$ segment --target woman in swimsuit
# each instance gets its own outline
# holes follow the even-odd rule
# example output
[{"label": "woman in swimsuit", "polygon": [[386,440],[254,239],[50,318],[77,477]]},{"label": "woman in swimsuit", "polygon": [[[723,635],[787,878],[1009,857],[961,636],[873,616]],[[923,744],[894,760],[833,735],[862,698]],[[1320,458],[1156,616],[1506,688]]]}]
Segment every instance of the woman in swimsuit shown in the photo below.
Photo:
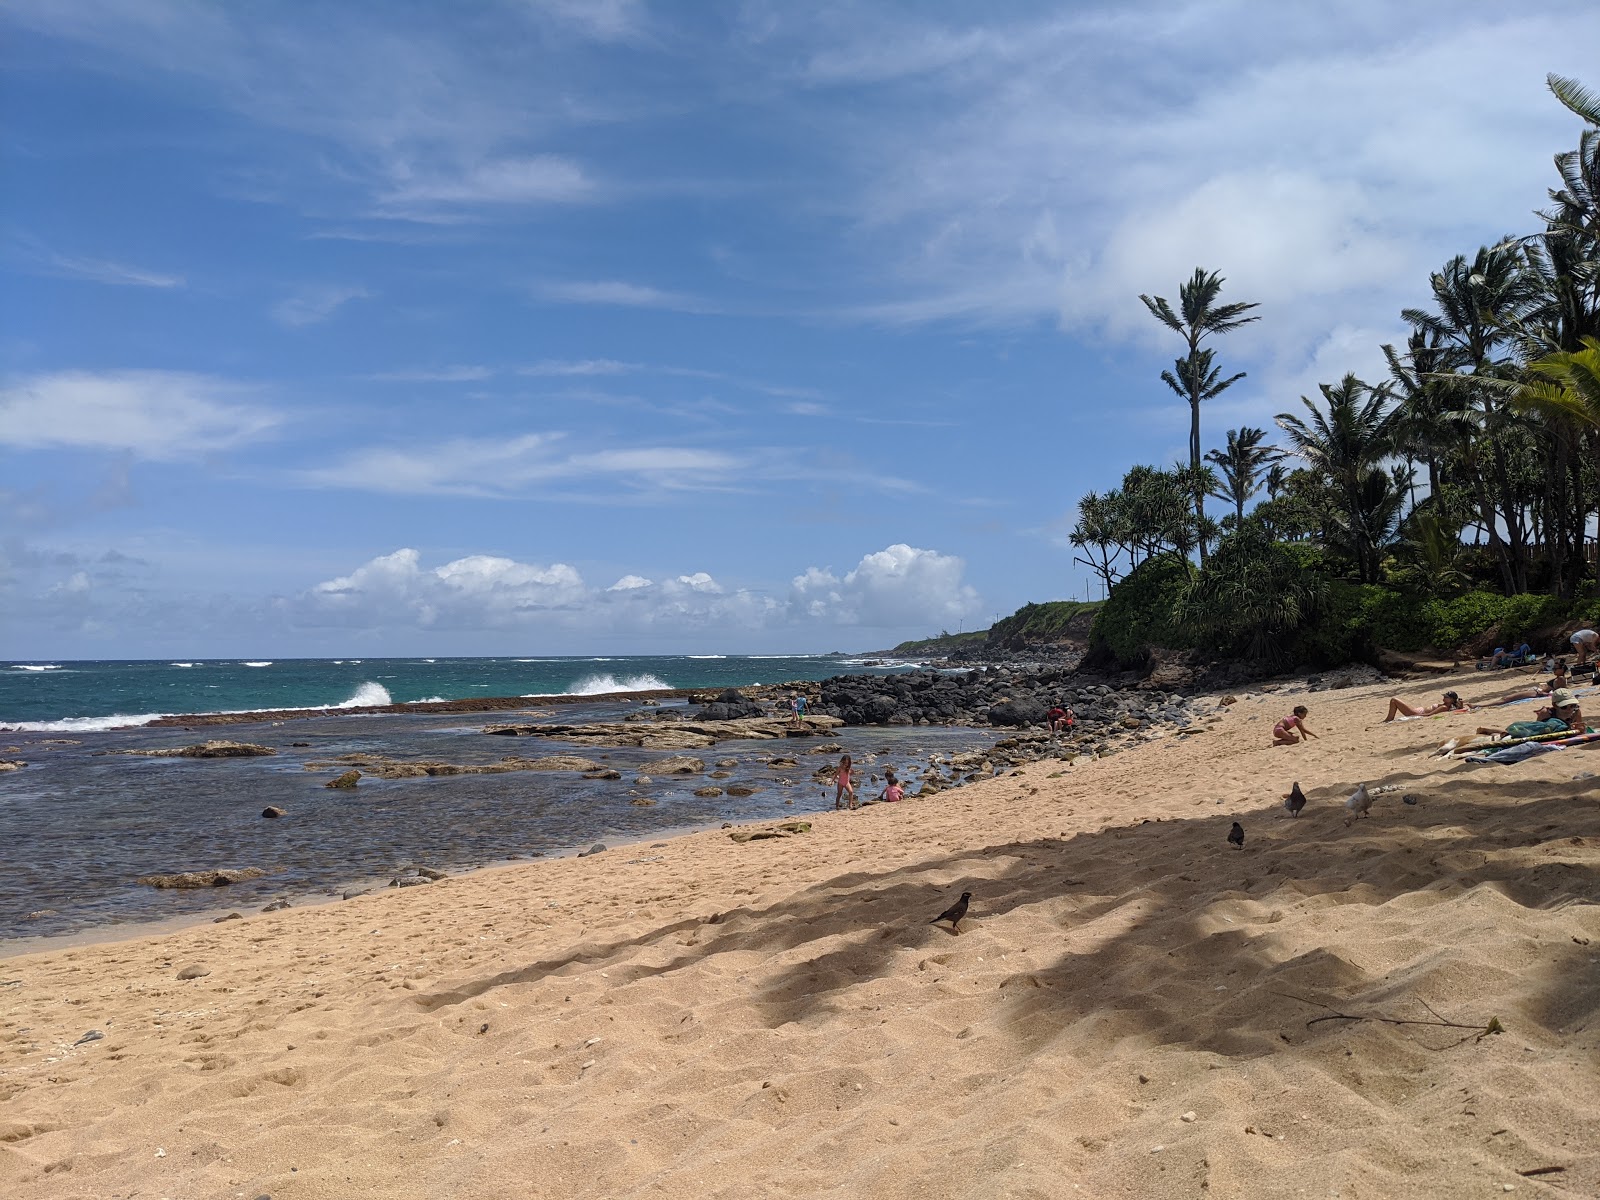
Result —
[{"label": "woman in swimsuit", "polygon": [[[1306,706],[1301,705],[1295,707],[1290,715],[1280,720],[1273,728],[1274,745],[1289,745],[1298,744],[1302,740],[1317,737],[1305,723],[1305,717],[1309,714]],[[1297,736],[1296,729],[1302,736]]]},{"label": "woman in swimsuit", "polygon": [[1395,721],[1399,716],[1414,717],[1429,716],[1448,711],[1469,711],[1468,707],[1455,691],[1446,691],[1440,703],[1424,708],[1416,708],[1393,696],[1389,701],[1388,715],[1384,719],[1385,723]]}]

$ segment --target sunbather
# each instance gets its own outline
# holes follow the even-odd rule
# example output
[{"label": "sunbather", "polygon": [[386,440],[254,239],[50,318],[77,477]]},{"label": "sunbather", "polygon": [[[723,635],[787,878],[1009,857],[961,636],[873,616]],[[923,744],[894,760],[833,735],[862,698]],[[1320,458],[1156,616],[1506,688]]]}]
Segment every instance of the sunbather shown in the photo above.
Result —
[{"label": "sunbather", "polygon": [[1541,699],[1557,690],[1571,688],[1566,661],[1563,659],[1556,662],[1552,676],[1542,682],[1519,688],[1498,699],[1480,702],[1480,706],[1498,706],[1530,699]]},{"label": "sunbather", "polygon": [[1516,738],[1533,737],[1551,733],[1571,732],[1584,732],[1585,726],[1581,711],[1571,691],[1558,688],[1552,695],[1550,705],[1537,710],[1533,721],[1514,722],[1502,729],[1479,727],[1478,734]]},{"label": "sunbather", "polygon": [[1384,719],[1385,723],[1395,721],[1399,716],[1412,717],[1423,717],[1451,711],[1470,711],[1469,706],[1463,702],[1455,691],[1445,691],[1439,703],[1423,708],[1414,707],[1396,697],[1390,697],[1388,713]]}]

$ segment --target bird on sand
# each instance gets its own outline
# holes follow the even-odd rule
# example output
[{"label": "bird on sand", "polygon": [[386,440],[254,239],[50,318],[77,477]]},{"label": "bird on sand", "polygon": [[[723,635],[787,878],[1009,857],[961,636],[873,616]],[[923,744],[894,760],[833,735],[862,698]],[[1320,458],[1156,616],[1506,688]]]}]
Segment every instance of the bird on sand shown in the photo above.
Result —
[{"label": "bird on sand", "polygon": [[962,892],[958,901],[932,920],[929,924],[937,924],[941,922],[948,922],[951,926],[953,932],[959,934],[959,923],[967,914],[971,896],[971,892]]},{"label": "bird on sand", "polygon": [[1364,783],[1361,783],[1348,799],[1345,806],[1350,815],[1347,819],[1347,823],[1359,816],[1369,816],[1372,801],[1371,796]]},{"label": "bird on sand", "polygon": [[1285,807],[1293,817],[1298,817],[1306,804],[1307,799],[1298,782],[1294,782],[1290,793],[1285,796]]},{"label": "bird on sand", "polygon": [[1227,837],[1228,842],[1242,850],[1244,845],[1245,837],[1245,833],[1242,824],[1236,821],[1232,825]]}]

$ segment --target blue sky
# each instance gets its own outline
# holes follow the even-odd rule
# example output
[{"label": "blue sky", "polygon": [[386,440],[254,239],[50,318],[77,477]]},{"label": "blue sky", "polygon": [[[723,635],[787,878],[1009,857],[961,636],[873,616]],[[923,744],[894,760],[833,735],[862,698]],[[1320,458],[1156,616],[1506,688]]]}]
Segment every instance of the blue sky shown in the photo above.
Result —
[{"label": "blue sky", "polygon": [[1350,370],[1375,380],[1402,306],[1425,302],[1427,272],[1508,232],[1527,232],[1579,124],[1545,92],[1546,71],[1595,79],[1600,10],[1589,0],[1519,7],[1482,3],[1291,5],[1239,2],[973,5],[496,0],[467,3],[217,4],[152,0],[13,0],[4,8],[0,148],[0,658],[768,651],[876,648],[910,636],[985,625],[1024,602],[1090,594],[1065,538],[1080,494],[1113,485],[1132,462],[1169,463],[1185,451],[1187,412],[1158,380],[1179,346],[1146,315],[1138,293],[1170,294],[1197,264],[1227,276],[1225,298],[1261,301],[1260,321],[1219,344],[1224,367],[1250,375],[1202,418],[1208,448]]}]

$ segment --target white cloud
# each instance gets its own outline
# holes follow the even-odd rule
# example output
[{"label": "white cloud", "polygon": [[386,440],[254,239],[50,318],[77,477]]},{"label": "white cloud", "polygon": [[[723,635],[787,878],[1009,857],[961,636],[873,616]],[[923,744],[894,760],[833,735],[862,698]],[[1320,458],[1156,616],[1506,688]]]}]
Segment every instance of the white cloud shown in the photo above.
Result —
[{"label": "white cloud", "polygon": [[493,377],[494,369],[484,366],[458,365],[438,368],[419,368],[377,373],[367,376],[371,380],[381,382],[409,382],[420,383],[435,382],[444,383],[481,381]]},{"label": "white cloud", "polygon": [[49,270],[53,274],[116,286],[135,286],[161,289],[182,288],[186,282],[183,277],[161,273],[119,262],[93,258],[52,255],[49,261]]},{"label": "white cloud", "polygon": [[355,286],[323,285],[303,289],[274,306],[272,314],[276,320],[287,326],[296,328],[318,323],[331,317],[349,301],[368,297],[371,293],[363,287]]},{"label": "white cloud", "polygon": [[960,558],[899,543],[866,556],[841,579],[826,568],[811,567],[791,581],[789,604],[791,612],[812,619],[843,625],[886,628],[946,626],[978,611],[979,597],[975,590],[963,582],[965,564]]},{"label": "white cloud", "polygon": [[561,454],[563,433],[529,433],[505,438],[459,438],[424,447],[362,449],[328,466],[301,472],[301,478],[314,485],[399,494],[514,496],[557,483],[602,487],[608,490],[720,488],[745,465],[734,456],[718,451],[681,447],[643,446]]},{"label": "white cloud", "polygon": [[645,8],[642,0],[526,0],[532,10],[570,26],[587,35],[601,41],[625,40],[640,34],[645,21]]},{"label": "white cloud", "polygon": [[590,199],[597,189],[579,164],[569,159],[548,154],[527,158],[484,161],[447,175],[418,176],[403,168],[393,188],[380,197],[380,209],[396,215],[443,205],[569,203]]},{"label": "white cloud", "polygon": [[792,638],[843,628],[928,629],[954,623],[978,610],[977,594],[962,582],[963,562],[957,558],[899,544],[866,556],[841,579],[825,569],[809,568],[792,581],[787,603],[758,588],[725,586],[706,571],[687,572],[657,583],[637,574],[625,575],[608,588],[589,587],[575,568],[562,563],[536,564],[490,555],[472,555],[430,569],[423,566],[419,552],[408,547],[374,559],[347,574],[316,585],[294,602],[298,621],[308,625],[330,624],[375,629],[449,629],[453,630],[554,629],[588,638],[702,636],[712,632],[727,646],[757,638]]},{"label": "white cloud", "polygon": [[704,301],[687,294],[623,281],[572,281],[544,283],[535,288],[536,297],[554,302],[659,309],[692,313],[709,313],[717,311]]},{"label": "white cloud", "polygon": [[637,364],[604,359],[570,361],[547,360],[519,369],[519,374],[530,376],[589,376],[625,374],[641,369]]},{"label": "white cloud", "polygon": [[69,448],[128,452],[147,460],[175,460],[231,447],[257,438],[278,423],[277,416],[256,401],[256,389],[218,378],[182,372],[129,370],[101,372],[67,371],[21,378],[0,388],[0,444],[23,448]]}]

